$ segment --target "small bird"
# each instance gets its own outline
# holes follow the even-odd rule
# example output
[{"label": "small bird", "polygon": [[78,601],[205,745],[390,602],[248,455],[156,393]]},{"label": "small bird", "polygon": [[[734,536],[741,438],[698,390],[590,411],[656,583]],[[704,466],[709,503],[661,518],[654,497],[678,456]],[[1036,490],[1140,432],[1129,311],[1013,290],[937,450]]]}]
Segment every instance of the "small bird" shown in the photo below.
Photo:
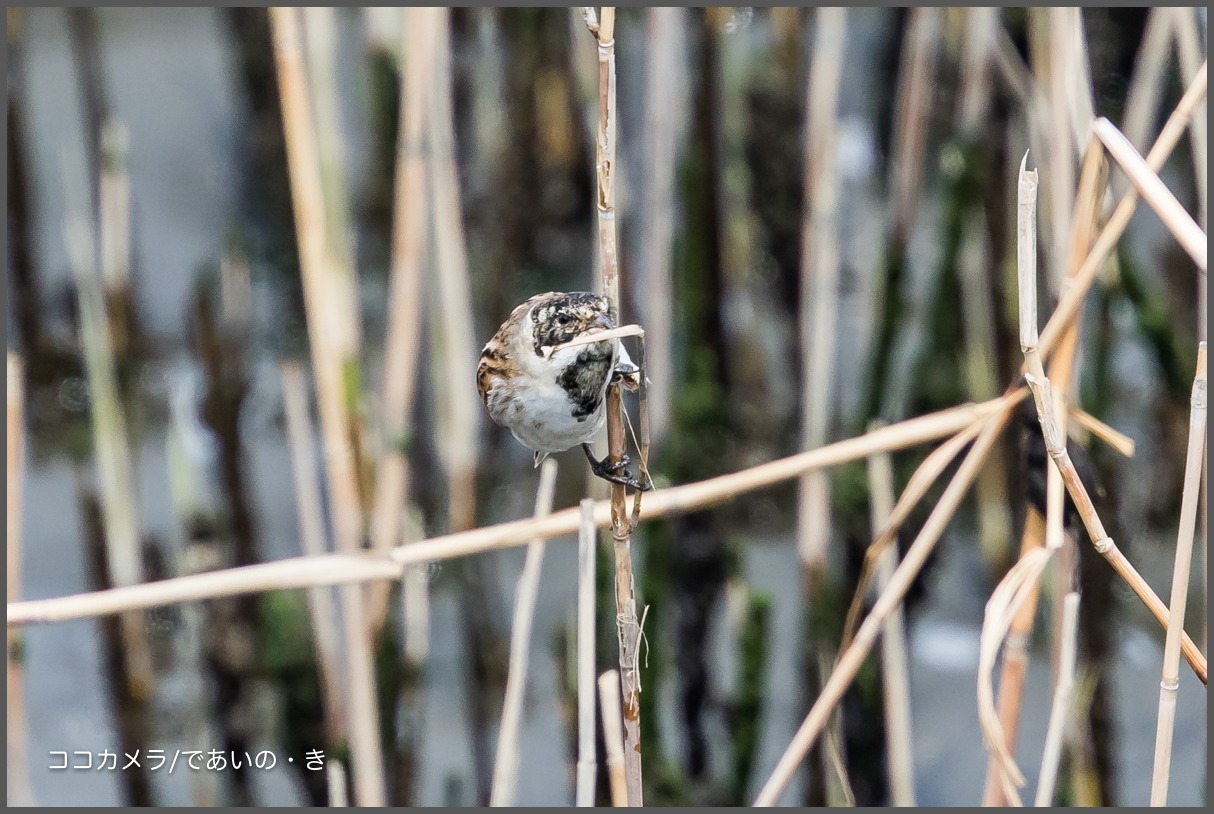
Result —
[{"label": "small bird", "polygon": [[567,342],[613,328],[606,298],[587,292],[549,292],[536,295],[516,307],[482,350],[477,370],[477,388],[493,421],[509,430],[519,442],[533,451],[536,468],[550,453],[561,452],[580,443],[595,475],[645,492],[652,486],[638,482],[625,467],[631,462],[626,455],[619,463],[595,459],[590,443],[605,423],[605,393],[613,377],[619,376],[627,389],[638,389],[641,375],[618,338],[561,348]]}]

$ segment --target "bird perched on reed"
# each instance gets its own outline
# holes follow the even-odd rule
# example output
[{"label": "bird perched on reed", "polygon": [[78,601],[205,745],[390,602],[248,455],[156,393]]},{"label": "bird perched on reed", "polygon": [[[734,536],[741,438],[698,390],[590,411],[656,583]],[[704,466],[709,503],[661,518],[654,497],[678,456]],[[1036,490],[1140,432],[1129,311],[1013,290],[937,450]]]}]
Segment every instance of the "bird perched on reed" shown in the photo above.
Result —
[{"label": "bird perched on reed", "polygon": [[550,454],[581,445],[596,476],[643,491],[652,486],[637,481],[625,467],[631,462],[626,455],[620,462],[595,459],[590,443],[605,423],[606,390],[617,375],[628,390],[638,389],[641,375],[618,338],[564,347],[567,343],[613,328],[606,298],[587,292],[549,292],[536,295],[516,307],[482,350],[477,371],[477,388],[494,422],[510,430],[516,439],[533,452],[536,467]]}]

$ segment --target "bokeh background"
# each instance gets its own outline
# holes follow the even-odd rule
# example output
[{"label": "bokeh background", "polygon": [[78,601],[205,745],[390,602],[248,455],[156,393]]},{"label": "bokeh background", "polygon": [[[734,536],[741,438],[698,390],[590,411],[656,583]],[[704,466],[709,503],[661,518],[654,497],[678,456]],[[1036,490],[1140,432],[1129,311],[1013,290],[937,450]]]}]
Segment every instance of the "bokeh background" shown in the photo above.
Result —
[{"label": "bokeh background", "polygon": [[[279,361],[307,362],[308,338],[271,29],[266,9],[46,9],[8,9],[8,348],[24,358],[28,417],[18,586],[22,599],[62,596],[109,585],[92,414],[99,404],[82,356],[88,344],[65,226],[74,211],[98,223],[103,288],[131,463],[140,580],[302,554]],[[619,140],[617,189],[624,319],[647,327],[658,486],[700,479],[793,453],[803,445],[800,318],[807,80],[820,11],[771,9],[620,10],[617,25]],[[1001,392],[1017,368],[1013,173],[1029,146],[1043,177],[1043,315],[1058,284],[1049,184],[1078,170],[1078,156],[1052,153],[1014,86],[1015,67],[1047,89],[1049,14],[1012,8],[988,13],[992,34],[977,118],[961,109],[974,68],[967,53],[981,11],[848,9],[836,129],[839,260],[826,440]],[[425,254],[414,406],[406,424],[413,536],[528,516],[536,487],[529,453],[477,411],[454,429],[447,399],[472,388],[476,353],[516,303],[537,292],[595,286],[594,155],[596,49],[580,15],[568,9],[453,9],[448,15],[455,158],[467,279],[465,359],[453,364],[434,251]],[[145,613],[151,684],[136,686],[118,627],[97,619],[31,627],[19,635],[29,776],[9,776],[9,802],[25,790],[40,805],[324,804],[325,777],[281,758],[316,747],[343,756],[327,739],[305,594],[281,590],[238,601],[196,603]],[[831,473],[829,562],[822,580],[807,580],[796,551],[796,484],[763,491],[688,518],[642,524],[635,541],[639,605],[648,607],[643,707],[647,803],[749,803],[791,738],[819,679],[812,660],[833,647],[871,530],[863,464]],[[1079,357],[1079,404],[1137,441],[1133,460],[1091,445],[1122,548],[1163,598],[1169,593],[1196,338],[1205,336],[1195,267],[1149,208],[1142,206],[1085,306]],[[375,651],[390,800],[403,805],[484,803],[501,705],[513,594],[521,548],[427,567],[428,651],[420,664],[407,661],[398,597]],[[334,218],[349,244],[359,337],[356,406],[370,460],[378,451],[393,226],[404,12],[392,9],[313,9],[304,16],[306,58]],[[908,647],[917,803],[977,804],[987,772],[974,692],[983,604],[1015,555],[1024,518],[1024,465],[1011,435],[949,529],[908,600]],[[1085,587],[1086,640],[1104,643],[1084,657],[1058,802],[1145,803],[1150,780],[1163,632],[1100,562]],[[1183,39],[1205,53],[1206,10],[1085,9],[1081,16],[1095,114],[1110,117],[1144,153],[1186,85]],[[571,537],[556,540],[545,559],[522,730],[519,804],[568,805],[576,756],[571,667],[576,559]],[[216,749],[237,742],[280,755],[273,772],[50,771],[50,750]],[[846,699],[841,748],[856,803],[887,803],[879,671],[874,658]],[[1033,790],[1051,697],[1051,595],[1045,591],[1031,646],[1017,756]],[[1205,802],[1205,690],[1183,666],[1170,803]],[[820,804],[840,799],[830,764],[816,751],[781,802]],[[1203,212],[1188,135],[1160,174],[1190,212]],[[576,450],[559,457],[558,509],[601,491]],[[456,490],[448,466],[460,437],[473,439],[475,490]],[[1188,631],[1204,643],[1204,556],[1194,576]],[[610,585],[603,581],[600,667],[614,663]],[[1127,122],[1127,101],[1136,80],[1158,94]],[[920,70],[917,125],[905,121],[911,71]],[[925,451],[894,456],[900,487]],[[428,212],[430,188],[402,205]],[[319,435],[309,458],[324,467]]]}]

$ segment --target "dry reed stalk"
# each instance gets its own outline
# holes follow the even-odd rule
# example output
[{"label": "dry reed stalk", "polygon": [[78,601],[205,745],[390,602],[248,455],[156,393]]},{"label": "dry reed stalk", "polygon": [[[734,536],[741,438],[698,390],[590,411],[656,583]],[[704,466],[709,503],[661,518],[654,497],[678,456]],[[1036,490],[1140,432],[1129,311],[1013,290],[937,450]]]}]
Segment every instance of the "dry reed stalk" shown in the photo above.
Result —
[{"label": "dry reed stalk", "polygon": [[958,133],[967,140],[976,140],[990,104],[990,69],[1000,24],[998,11],[994,8],[982,7],[973,7],[965,10],[965,43],[962,59],[962,85],[958,111]]},{"label": "dry reed stalk", "polygon": [[[1041,363],[1036,322],[1036,171],[1026,171],[1027,152],[1021,164],[1018,201],[1018,270],[1020,309],[1020,340],[1028,370],[1025,377],[1032,390],[1047,450],[1063,479],[1097,551],[1106,557],[1121,576],[1161,620],[1166,610],[1150,588],[1124,558],[1106,533],[1069,456],[1059,424],[1050,380],[1046,376]],[[1015,787],[1023,783],[1023,778],[1009,752],[1000,741],[997,721],[990,721],[989,704],[989,678],[985,681],[980,670],[979,699],[988,746],[999,759],[1003,789],[1009,799],[1018,800]],[[997,611],[996,596],[988,604],[983,638],[987,640],[988,626],[999,636],[1002,620]],[[996,590],[997,595],[1005,586],[1010,591],[1018,588],[1012,574]],[[1199,676],[1205,676],[1204,661],[1193,646],[1195,666],[1200,663]],[[1022,561],[1027,580],[1036,579],[1027,559]],[[1038,573],[1053,550],[1048,547],[1036,569]]]},{"label": "dry reed stalk", "polygon": [[[297,9],[274,7],[270,13],[291,188],[313,366],[316,377],[330,490],[336,550],[349,556],[358,550],[362,531],[361,508],[354,458],[354,442],[346,389],[346,374],[355,360],[342,356],[342,349],[334,343],[341,324],[341,296],[336,294],[327,263],[323,190],[309,98],[303,69]],[[347,660],[351,747],[356,802],[360,805],[383,805],[384,779],[376,694],[364,593],[360,584],[345,584],[340,591]]]},{"label": "dry reed stalk", "polygon": [[[837,217],[839,176],[837,155],[839,94],[846,33],[846,11],[840,8],[819,8],[818,18],[807,87],[804,174],[805,197],[801,233],[801,277],[800,328],[802,371],[802,449],[811,449],[825,445],[829,432],[838,299],[839,254]],[[827,473],[819,469],[802,477],[798,505],[798,551],[803,569],[808,573],[821,571],[825,566],[830,534],[830,493]]]},{"label": "dry reed stalk", "polygon": [[[1192,82],[1198,71],[1204,70],[1200,38],[1195,8],[1169,8],[1173,18],[1178,61],[1180,65],[1182,82]],[[1207,195],[1208,189],[1207,166],[1208,147],[1206,139],[1207,122],[1205,104],[1201,103],[1193,118],[1190,142],[1193,154],[1194,178],[1197,192],[1198,220],[1203,229],[1207,229]],[[1203,295],[1199,301],[1206,302]],[[1138,143],[1132,142],[1137,149]],[[1200,338],[1204,338],[1204,331]]]},{"label": "dry reed stalk", "polygon": [[[626,507],[626,488],[614,482],[611,489],[611,523],[615,557],[615,587],[625,734],[625,772],[627,780],[629,806],[642,805],[642,775],[640,733],[640,674],[638,661],[641,633],[636,611],[635,587],[631,559],[631,530]],[[620,325],[620,290],[615,212],[616,127],[615,12],[614,7],[602,7],[596,27],[588,14],[587,23],[598,44],[599,66],[598,122],[596,142],[597,205],[600,266],[604,293],[608,300],[612,324]],[[621,385],[615,381],[609,386],[606,398],[608,453],[611,462],[623,460],[626,446]]]},{"label": "dry reed stalk", "polygon": [[[597,535],[594,523],[594,500],[587,498],[581,501],[581,522],[578,541],[577,633],[578,752],[575,805],[579,807],[593,807],[597,773],[595,735],[595,656],[596,650],[595,627],[596,546]],[[618,717],[618,677],[615,688],[616,712]],[[616,732],[617,743],[621,740]],[[619,763],[622,770],[622,758]]]},{"label": "dry reed stalk", "polygon": [[[21,536],[25,433],[25,400],[23,364],[19,356],[9,351],[7,355],[6,397],[6,524],[7,528],[6,585],[8,602],[20,601],[21,589]],[[7,691],[6,696],[9,804],[16,806],[32,806],[34,802],[29,776],[27,728],[25,704],[23,657],[21,645],[23,637],[20,631],[9,630],[7,637],[6,662]]]},{"label": "dry reed stalk", "polygon": [[[490,806],[514,806],[519,760],[519,733],[529,660],[532,629],[533,625],[545,544],[544,539],[535,539],[528,545],[524,564],[517,583],[512,621],[509,666],[498,736]],[[551,513],[557,468],[555,459],[547,459],[541,468],[534,512],[534,517],[544,517]]]},{"label": "dry reed stalk", "polygon": [[910,10],[905,36],[896,97],[895,126],[891,185],[893,198],[893,217],[895,236],[904,241],[909,233],[922,179],[935,64],[939,48],[940,9],[919,7]]},{"label": "dry reed stalk", "polygon": [[1057,296],[1063,274],[1062,260],[1066,255],[1067,233],[1060,225],[1071,222],[1072,191],[1076,188],[1074,148],[1069,116],[1068,75],[1071,66],[1065,20],[1067,10],[1058,6],[1045,9],[1034,9],[1027,12],[1030,18],[1030,35],[1040,32],[1044,48],[1031,48],[1034,71],[1045,89],[1049,110],[1048,129],[1049,135],[1045,179],[1049,197],[1046,229],[1052,250],[1045,255],[1047,273],[1045,277],[1049,294],[1053,298]]},{"label": "dry reed stalk", "polygon": [[994,45],[993,63],[1001,79],[1016,98],[1024,112],[1030,145],[1043,153],[1048,139],[1045,130],[1045,123],[1049,117],[1048,103],[1035,78],[1024,61],[1006,29],[999,27]]},{"label": "dry reed stalk", "polygon": [[[388,551],[400,540],[402,515],[408,502],[410,475],[409,462],[403,449],[413,408],[420,351],[423,265],[425,256],[425,164],[423,159],[425,118],[432,82],[434,38],[432,15],[416,9],[404,9],[405,29],[401,45],[404,56],[401,72],[399,133],[396,149],[387,333],[385,338],[381,403],[382,432],[371,515],[370,536],[372,550]],[[371,585],[370,614],[375,630],[381,629],[386,614],[390,585]],[[414,614],[406,619],[408,641],[427,638],[426,629],[408,621]]]},{"label": "dry reed stalk", "polygon": [[339,760],[330,760],[325,763],[330,807],[348,807],[348,803],[346,787],[346,775],[344,764]]},{"label": "dry reed stalk", "polygon": [[[143,581],[140,543],[127,424],[118,381],[116,356],[96,265],[97,242],[92,221],[81,211],[79,202],[85,199],[83,176],[64,155],[61,164],[65,184],[66,220],[64,233],[77,292],[82,350],[90,400],[93,452],[100,489],[107,567],[115,587],[131,587]],[[153,674],[151,651],[143,621],[138,615],[124,615],[120,624],[131,696],[145,699],[152,690]]]},{"label": "dry reed stalk", "polygon": [[1168,54],[1173,34],[1173,22],[1168,8],[1152,8],[1148,12],[1125,103],[1122,129],[1132,144],[1141,151],[1147,148],[1147,140],[1162,98],[1167,72]]},{"label": "dry reed stalk", "polygon": [[[1020,706],[1023,693],[1023,684],[1028,662],[1027,643],[1035,615],[1038,595],[1038,589],[1035,582],[1022,604],[1014,613],[1007,631],[1000,677],[996,717],[1008,753],[1014,753],[1017,739]],[[1030,507],[1027,513],[1018,563],[1037,558],[1046,547],[1044,518],[1035,510]],[[996,757],[993,753],[989,760],[982,800],[982,806],[1001,806],[1006,803],[999,765]],[[992,675],[997,645],[988,665]]]},{"label": "dry reed stalk", "polygon": [[[964,374],[970,398],[982,400],[996,396],[1000,390],[995,365],[995,318],[988,279],[992,251],[983,213],[975,212],[965,219],[958,273],[961,288],[964,347]],[[990,570],[998,567],[1010,549],[1012,524],[1007,499],[1006,467],[1003,462],[1003,451],[998,446],[992,452],[991,461],[980,473],[976,487],[978,536],[982,560]]]},{"label": "dry reed stalk", "polygon": [[[1192,148],[1198,209],[1198,222],[1203,230],[1208,230],[1208,157],[1206,104],[1204,100],[1197,108],[1193,117],[1190,143]],[[1199,71],[1204,73],[1205,65],[1202,59],[1195,9],[1173,9],[1177,51],[1183,82],[1192,83]],[[1207,586],[1208,548],[1207,499],[1207,461],[1203,459],[1202,484],[1199,494],[1200,501],[1202,554],[1201,559],[1203,595],[1203,607],[1208,608]],[[1207,340],[1207,320],[1208,282],[1205,273],[1198,276],[1198,340]],[[1202,651],[1206,651],[1207,624],[1202,622]]]},{"label": "dry reed stalk", "polygon": [[1102,117],[1093,122],[1093,130],[1130,178],[1135,186],[1194,261],[1202,272],[1206,271],[1208,240],[1206,233],[1183,207],[1155,172],[1108,119]]},{"label": "dry reed stalk", "polygon": [[1065,91],[1067,99],[1066,109],[1071,130],[1071,144],[1075,152],[1074,160],[1082,159],[1084,145],[1088,142],[1090,123],[1094,115],[1094,93],[1090,70],[1090,61],[1081,7],[1066,7],[1060,12],[1051,8],[1052,20],[1056,14],[1060,31],[1059,55],[1064,67]]},{"label": "dry reed stalk", "polygon": [[331,292],[338,300],[333,309],[334,342],[343,358],[356,360],[361,345],[357,282],[355,268],[350,206],[336,77],[336,13],[334,8],[322,6],[301,8],[301,20],[305,43],[305,56],[309,86],[314,103],[316,143],[323,194],[326,230],[325,235],[326,256],[331,277]]},{"label": "dry reed stalk", "polygon": [[598,684],[603,725],[605,748],[612,807],[625,807],[629,805],[628,798],[624,750],[625,746],[623,728],[621,723],[622,713],[620,705],[621,690],[618,672],[613,669],[603,673],[598,680]]},{"label": "dry reed stalk", "polygon": [[129,313],[125,310],[130,292],[130,178],[128,166],[129,139],[126,127],[120,121],[110,118],[104,122],[101,134],[101,157],[98,212],[99,224],[101,280],[106,302],[111,306],[108,310],[114,345],[120,350],[128,346],[132,326],[128,323]]},{"label": "dry reed stalk", "polygon": [[[1000,392],[995,364],[995,318],[987,278],[992,250],[984,214],[975,211],[965,218],[958,270],[961,293],[964,346],[964,373],[970,398],[991,399]],[[966,12],[965,44],[962,59],[962,84],[956,130],[967,147],[979,141],[991,100],[990,70],[993,50],[999,28],[999,11],[993,8],[968,8]],[[1007,489],[1001,449],[995,448],[989,465],[980,473],[977,485],[979,543],[983,560],[989,569],[995,567],[1009,549],[1011,521],[1006,499]]]},{"label": "dry reed stalk", "polygon": [[[581,520],[578,509],[567,509],[543,518],[512,521],[399,546],[387,554],[338,552],[320,557],[296,557],[189,577],[179,577],[125,588],[90,592],[65,597],[9,603],[6,609],[8,626],[71,620],[177,603],[274,589],[339,584],[400,577],[401,566],[416,565],[521,545],[538,536],[547,539],[577,531]],[[1000,398],[986,404],[961,406],[882,427],[860,436],[730,474],[649,493],[640,516],[645,520],[693,511],[727,501],[738,496],[795,478],[812,468],[839,465],[885,451],[895,451],[954,433],[1016,401]],[[601,529],[612,523],[609,501],[595,502],[595,526]]]},{"label": "dry reed stalk", "polygon": [[1080,595],[1071,591],[1066,596],[1062,604],[1061,646],[1059,679],[1055,688],[1043,751],[1042,762],[1034,804],[1039,807],[1050,807],[1052,803],[1059,760],[1073,691],[1077,644],[1077,629]]},{"label": "dry reed stalk", "polygon": [[983,424],[982,419],[976,419],[947,441],[931,452],[915,470],[901,495],[866,551],[856,589],[844,623],[840,641],[840,651],[846,649],[852,640],[858,622],[863,602],[880,559],[895,539],[898,530],[930,487],[965,446],[976,437]]},{"label": "dry reed stalk", "polygon": [[[1052,315],[1040,333],[1042,355],[1048,357],[1060,334],[1074,319],[1085,295],[1099,273],[1103,263],[1122,235],[1138,203],[1138,191],[1132,188],[1124,194],[1099,235],[1083,264],[1073,276],[1072,284],[1064,291]],[[1207,87],[1205,62],[1168,119],[1146,158],[1146,164],[1153,172],[1158,172],[1178,142],[1199,103],[1204,99]]]},{"label": "dry reed stalk", "polygon": [[973,445],[892,576],[888,586],[879,597],[852,641],[843,652],[802,724],[755,801],[756,806],[774,805],[843,696],[880,633],[884,619],[897,607],[957,508],[1010,415],[1010,407],[988,416]]},{"label": "dry reed stalk", "polygon": [[1191,399],[1191,409],[1183,491],[1170,602],[1170,611],[1165,642],[1150,802],[1152,806],[1166,806],[1179,681],[1178,669],[1194,539],[1202,465],[1205,453],[1207,408],[1206,343],[1200,342]]},{"label": "dry reed stalk", "polygon": [[[305,374],[297,362],[283,361],[280,365],[288,443],[290,449],[298,522],[304,556],[320,556],[327,550],[321,506],[322,502],[320,484],[316,474],[312,452],[313,431],[309,410]],[[321,680],[324,713],[328,738],[334,744],[348,742],[345,694],[342,689],[339,655],[340,646],[336,623],[336,608],[331,588],[318,586],[309,589],[307,595],[316,644],[317,667]]]},{"label": "dry reed stalk", "polygon": [[[1097,228],[1107,185],[1107,166],[1099,140],[1089,133],[1083,157],[1078,188],[1072,208],[1065,263],[1058,268],[1061,274],[1060,290],[1065,291],[1072,285],[1074,277],[1088,253]],[[1071,587],[1075,553],[1073,546],[1065,546],[1063,507],[1065,491],[1057,469],[1049,466],[1046,475],[1046,517],[1045,546],[1060,553],[1059,564],[1053,571],[1053,608],[1060,609]],[[1055,410],[1065,437],[1075,389],[1075,361],[1081,319],[1077,316],[1061,336],[1056,350],[1051,357],[1050,373],[1054,381],[1062,383],[1055,391]],[[1059,673],[1063,630],[1061,613],[1054,613],[1052,663],[1056,680]],[[1035,607],[1029,612],[1030,618],[1035,614]],[[1035,606],[1035,596],[1028,604]]]},{"label": "dry reed stalk", "polygon": [[646,76],[645,125],[646,172],[643,192],[645,217],[641,239],[644,321],[647,329],[646,354],[649,373],[649,410],[653,438],[660,440],[670,420],[674,376],[672,346],[672,256],[675,202],[674,169],[676,165],[676,106],[669,103],[681,78],[681,64],[677,58],[676,44],[683,13],[677,6],[647,10],[647,49],[650,60]]},{"label": "dry reed stalk", "polygon": [[[984,800],[1001,800],[989,786],[997,786],[1002,792],[1002,798],[1016,806],[1021,806],[1018,789],[1025,781],[1013,757],[1014,746],[1012,732],[1005,730],[1000,713],[996,711],[992,680],[995,662],[1002,644],[1009,635],[1013,625],[1031,597],[1037,594],[1040,577],[1053,553],[1048,547],[1034,547],[1018,560],[996,587],[986,604],[980,642],[977,689],[977,701],[984,744],[990,752],[996,776],[989,785]],[[1006,695],[1018,704],[1019,692]]]},{"label": "dry reed stalk", "polygon": [[[425,158],[430,205],[434,259],[429,285],[432,316],[428,323],[432,356],[429,368],[434,391],[438,458],[445,476],[449,531],[473,529],[476,524],[477,431],[483,410],[472,386],[451,386],[452,371],[475,371],[477,356],[471,292],[456,156],[450,8],[435,8],[427,11],[433,18],[435,42],[431,93],[427,124],[428,149]],[[492,562],[482,560],[467,562],[459,571],[464,600],[460,608],[460,626],[471,656],[470,680],[466,687],[476,799],[483,806],[492,795],[493,747],[489,730],[489,698],[496,654],[502,646],[490,610],[499,604],[496,580],[485,570]],[[473,591],[483,595],[473,600]]]},{"label": "dry reed stalk", "polygon": [[1080,408],[1071,405],[1068,411],[1068,416],[1077,425],[1103,442],[1125,457],[1134,457],[1136,445],[1133,439],[1110,427]]},{"label": "dry reed stalk", "polygon": [[[904,628],[903,608],[900,602],[889,615],[883,626],[881,648],[883,697],[884,701],[891,804],[898,807],[911,807],[915,806],[909,684],[907,669],[907,647]],[[881,528],[887,523],[894,507],[894,485],[891,459],[888,453],[881,453],[870,458],[867,464],[873,528]],[[896,566],[897,552],[891,546],[879,557],[877,569],[878,590],[882,592],[887,588]]]},{"label": "dry reed stalk", "polygon": [[[846,11],[841,8],[821,8],[816,11],[815,35],[806,89],[805,150],[803,160],[804,194],[801,224],[799,330],[801,358],[801,448],[807,450],[823,446],[829,437],[838,301],[839,256],[838,237],[838,108],[846,30]],[[815,469],[800,478],[797,508],[797,550],[802,572],[803,601],[810,613],[827,580],[826,566],[831,534],[831,508],[829,472]],[[812,636],[807,645],[806,677],[811,687],[821,684],[830,667],[825,642]],[[837,769],[827,797],[836,786],[843,789],[845,799],[851,789],[837,747],[836,738],[831,738],[822,757]],[[841,723],[836,715],[830,729],[836,734]]]},{"label": "dry reed stalk", "polygon": [[[426,162],[430,185],[438,314],[435,343],[442,351],[441,363],[434,366],[435,371],[474,370],[476,358],[466,243],[463,228],[455,150],[449,9],[433,9],[434,62]],[[437,389],[446,393],[438,413],[439,453],[448,475],[448,501],[451,513],[450,528],[456,531],[472,528],[475,524],[476,431],[480,410],[473,388],[444,386]]]}]

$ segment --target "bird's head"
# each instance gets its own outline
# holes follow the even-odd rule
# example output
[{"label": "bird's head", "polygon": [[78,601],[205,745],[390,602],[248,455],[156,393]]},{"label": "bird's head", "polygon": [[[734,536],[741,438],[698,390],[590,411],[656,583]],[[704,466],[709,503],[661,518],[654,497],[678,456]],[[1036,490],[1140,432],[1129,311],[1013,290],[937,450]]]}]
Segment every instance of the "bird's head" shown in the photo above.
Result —
[{"label": "bird's head", "polygon": [[614,326],[608,314],[608,304],[606,298],[587,292],[550,292],[535,297],[530,316],[535,354],[543,356],[545,348],[558,346],[590,332],[610,329]]}]

